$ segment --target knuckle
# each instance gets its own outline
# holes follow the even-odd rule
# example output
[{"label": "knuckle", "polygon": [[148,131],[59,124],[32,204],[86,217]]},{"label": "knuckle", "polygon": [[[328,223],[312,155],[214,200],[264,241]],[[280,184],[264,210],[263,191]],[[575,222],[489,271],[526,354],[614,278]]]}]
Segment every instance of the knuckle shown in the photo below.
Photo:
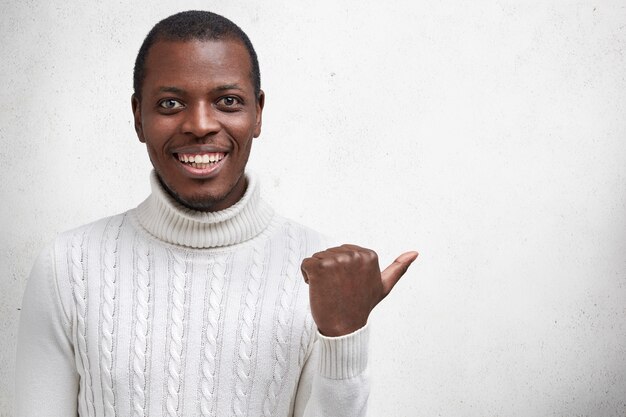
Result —
[{"label": "knuckle", "polygon": [[322,268],[327,269],[331,268],[335,266],[337,262],[337,259],[335,258],[325,258],[319,262],[319,266]]},{"label": "knuckle", "polygon": [[301,267],[303,270],[311,268],[314,265],[315,261],[314,259],[310,258],[305,258],[301,263]]},{"label": "knuckle", "polygon": [[371,261],[376,261],[378,260],[378,256],[376,252],[374,250],[368,249],[367,250],[367,255]]}]

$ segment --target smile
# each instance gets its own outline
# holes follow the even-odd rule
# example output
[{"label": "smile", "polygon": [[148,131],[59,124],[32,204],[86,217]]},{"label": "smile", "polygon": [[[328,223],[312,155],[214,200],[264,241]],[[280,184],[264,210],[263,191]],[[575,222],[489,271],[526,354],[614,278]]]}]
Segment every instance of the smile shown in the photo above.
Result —
[{"label": "smile", "polygon": [[194,154],[185,154],[181,153],[177,154],[177,157],[180,162],[191,167],[201,169],[207,168],[220,162],[226,155],[226,153],[220,152],[210,152],[212,153]]}]

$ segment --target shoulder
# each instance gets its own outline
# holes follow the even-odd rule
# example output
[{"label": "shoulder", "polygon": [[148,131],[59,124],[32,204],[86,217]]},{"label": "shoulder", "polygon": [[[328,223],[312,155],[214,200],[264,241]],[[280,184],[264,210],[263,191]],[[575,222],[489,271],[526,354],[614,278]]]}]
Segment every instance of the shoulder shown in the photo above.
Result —
[{"label": "shoulder", "polygon": [[60,233],[56,237],[43,252],[48,261],[47,265],[52,271],[52,275],[56,278],[58,285],[62,286],[77,269],[82,269],[88,257],[94,260],[95,251],[99,251],[106,236],[120,236],[125,224],[128,224],[128,212],[118,214],[103,218]]},{"label": "shoulder", "polygon": [[332,240],[327,236],[307,226],[280,215],[275,215],[271,225],[271,231],[273,236],[289,242],[296,243],[303,248],[302,252],[305,256],[309,256],[314,253],[325,249],[331,246]]},{"label": "shoulder", "polygon": [[69,230],[63,232],[58,235],[54,241],[54,247],[59,248],[65,246],[69,243],[79,241],[86,239],[92,239],[104,233],[109,228],[116,225],[120,227],[128,222],[127,218],[131,210],[111,216],[105,217]]},{"label": "shoulder", "polygon": [[42,291],[49,293],[48,299],[57,301],[66,318],[71,316],[73,295],[76,283],[87,273],[87,265],[92,266],[92,272],[100,267],[100,258],[99,251],[106,248],[107,236],[112,236],[113,240],[122,235],[123,226],[128,223],[127,212],[103,218],[93,222],[59,233],[53,241],[46,245],[39,255],[29,275],[25,297],[30,293],[35,294],[35,299],[42,299]]},{"label": "shoulder", "polygon": [[54,266],[61,260],[67,260],[72,250],[77,251],[81,251],[88,246],[89,241],[96,241],[109,229],[116,225],[121,228],[123,224],[127,223],[127,219],[128,212],[124,212],[119,214],[103,218],[60,233],[50,242],[44,247],[35,263],[36,266],[43,266],[54,271]]}]

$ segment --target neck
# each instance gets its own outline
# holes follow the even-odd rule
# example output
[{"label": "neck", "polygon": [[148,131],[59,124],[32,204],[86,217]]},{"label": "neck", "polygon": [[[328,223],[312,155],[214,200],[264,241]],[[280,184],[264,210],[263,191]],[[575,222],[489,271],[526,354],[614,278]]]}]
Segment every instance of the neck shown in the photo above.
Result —
[{"label": "neck", "polygon": [[273,210],[260,198],[260,191],[257,180],[254,176],[246,175],[246,181],[248,185],[241,199],[231,206],[223,210],[211,212],[195,210],[185,206],[175,199],[163,186],[153,170],[150,176],[152,193],[137,209],[138,222],[153,236],[168,243],[195,248],[204,248],[221,247],[245,242],[261,233],[268,225],[274,214]]}]

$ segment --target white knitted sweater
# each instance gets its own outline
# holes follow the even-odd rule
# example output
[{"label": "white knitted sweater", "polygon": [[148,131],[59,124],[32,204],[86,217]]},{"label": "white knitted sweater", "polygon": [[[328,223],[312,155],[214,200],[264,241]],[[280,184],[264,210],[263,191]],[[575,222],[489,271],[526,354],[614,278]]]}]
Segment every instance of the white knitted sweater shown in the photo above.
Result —
[{"label": "white knitted sweater", "polygon": [[368,396],[367,363],[368,326],[342,338],[326,338],[318,334],[309,311],[308,288],[301,277],[300,260],[327,246],[317,233],[279,216],[260,198],[258,183],[252,175],[245,195],[236,205],[216,213],[195,212],[178,205],[151,174],[152,195],[137,208],[60,235],[53,244],[41,254],[31,273],[22,306],[16,373],[16,416],[151,416],[322,416],[345,417],[364,415]]}]

